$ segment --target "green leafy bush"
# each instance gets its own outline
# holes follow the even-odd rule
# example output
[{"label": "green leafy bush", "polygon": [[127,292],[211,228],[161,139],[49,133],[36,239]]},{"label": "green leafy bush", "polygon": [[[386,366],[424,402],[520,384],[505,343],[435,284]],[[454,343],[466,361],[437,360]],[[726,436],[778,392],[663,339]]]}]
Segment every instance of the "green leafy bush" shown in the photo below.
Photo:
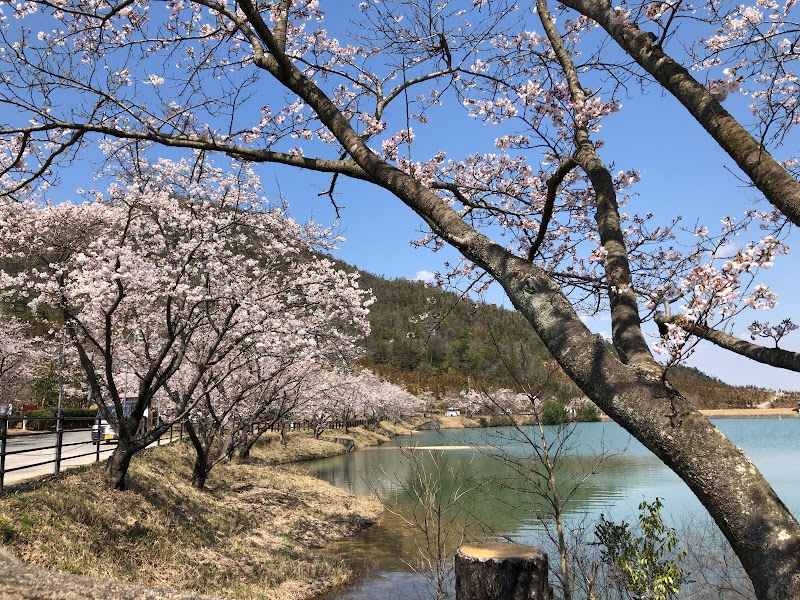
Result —
[{"label": "green leafy bush", "polygon": [[543,425],[556,425],[565,423],[569,421],[569,417],[565,408],[561,403],[553,400],[545,400],[542,405],[540,415],[540,420]]},{"label": "green leafy bush", "polygon": [[586,403],[577,408],[575,420],[581,422],[596,422],[600,420],[599,412],[594,404]]},{"label": "green leafy bush", "polygon": [[676,598],[687,575],[682,563],[686,555],[686,550],[676,551],[678,540],[675,530],[666,526],[661,517],[662,502],[657,498],[653,503],[643,502],[639,505],[640,515],[637,530],[625,521],[620,524],[609,521],[602,515],[595,528],[595,534],[601,547],[601,558],[611,570],[612,579],[635,600],[668,600]]}]

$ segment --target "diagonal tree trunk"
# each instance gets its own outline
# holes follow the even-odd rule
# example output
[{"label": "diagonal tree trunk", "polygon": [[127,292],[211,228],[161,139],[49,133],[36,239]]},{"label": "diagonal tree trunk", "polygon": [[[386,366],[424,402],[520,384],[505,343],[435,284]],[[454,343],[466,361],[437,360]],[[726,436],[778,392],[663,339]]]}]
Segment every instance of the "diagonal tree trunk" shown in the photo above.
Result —
[{"label": "diagonal tree trunk", "polygon": [[800,185],[738,121],[725,110],[703,85],[694,78],[688,70],[669,56],[650,34],[629,23],[615,23],[611,18],[611,4],[602,0],[564,0],[564,5],[598,22],[620,46],[630,56],[676,98],[737,164],[771,203],[796,225],[800,225]]},{"label": "diagonal tree trunk", "polygon": [[663,378],[652,370],[626,365],[586,328],[559,287],[541,269],[501,247],[468,225],[450,206],[416,179],[375,156],[323,92],[294,66],[276,43],[267,25],[250,0],[241,0],[240,5],[257,35],[272,55],[256,55],[256,63],[310,105],[348,153],[372,181],[391,192],[424,219],[436,234],[460,251],[463,256],[485,270],[501,284],[517,310],[525,316],[559,364],[591,400],[653,452],[686,482],[724,533],[748,573],[760,598],[775,600],[800,597],[800,526],[764,478],[742,451],[685,401]]}]

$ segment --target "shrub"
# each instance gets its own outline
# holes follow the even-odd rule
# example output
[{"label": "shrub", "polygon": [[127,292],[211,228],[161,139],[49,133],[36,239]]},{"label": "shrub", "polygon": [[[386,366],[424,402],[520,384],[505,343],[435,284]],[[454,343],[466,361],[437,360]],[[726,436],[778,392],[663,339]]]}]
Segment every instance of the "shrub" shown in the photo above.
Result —
[{"label": "shrub", "polygon": [[612,576],[621,587],[640,600],[668,600],[676,598],[687,575],[682,563],[687,551],[675,552],[678,542],[675,530],[666,526],[661,517],[662,503],[657,497],[653,503],[643,501],[639,506],[640,512],[638,530],[633,528],[626,521],[619,524],[606,520],[602,514],[595,528],[595,534],[601,547],[601,558],[611,568]]},{"label": "shrub", "polygon": [[565,407],[559,402],[552,400],[545,400],[542,405],[540,415],[541,423],[544,425],[556,425],[566,423],[569,419]]},{"label": "shrub", "polygon": [[584,403],[577,410],[575,420],[581,422],[596,422],[600,420],[599,412],[593,404],[589,403]]}]

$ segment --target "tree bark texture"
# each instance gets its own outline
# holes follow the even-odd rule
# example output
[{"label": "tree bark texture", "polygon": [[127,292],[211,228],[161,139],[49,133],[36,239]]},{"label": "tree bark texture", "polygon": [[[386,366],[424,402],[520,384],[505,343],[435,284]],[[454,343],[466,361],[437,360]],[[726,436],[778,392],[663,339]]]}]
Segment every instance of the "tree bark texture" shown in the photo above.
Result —
[{"label": "tree bark texture", "polygon": [[206,455],[197,454],[195,458],[191,480],[191,485],[197,489],[204,489],[208,474],[210,470]]},{"label": "tree bark texture", "polygon": [[186,429],[188,433],[193,447],[195,451],[195,458],[191,480],[193,487],[200,489],[204,488],[206,480],[211,468],[209,461],[210,444],[205,444],[198,433],[196,427],[191,422],[187,422]]},{"label": "tree bark texture", "polygon": [[107,461],[105,469],[105,482],[108,487],[121,491],[125,491],[127,487],[126,479],[129,466],[134,452],[127,452],[121,440],[117,447]]},{"label": "tree bark texture", "polygon": [[548,558],[546,554],[533,547],[507,543],[486,544],[462,546],[457,552],[455,558],[456,600],[550,600],[548,578]]},{"label": "tree bark texture", "polygon": [[[623,364],[601,339],[587,329],[558,285],[539,267],[510,252],[467,224],[445,201],[413,177],[391,165],[372,152],[326,95],[287,60],[279,66],[266,58],[259,64],[271,72],[279,81],[314,108],[321,120],[373,182],[391,192],[424,219],[435,233],[500,283],[516,308],[525,316],[560,366],[595,404],[658,456],[662,461],[686,482],[726,536],[751,579],[759,598],[777,600],[800,597],[800,526],[747,456],[652,370]],[[275,44],[266,26],[247,0],[239,4],[272,51]]]}]

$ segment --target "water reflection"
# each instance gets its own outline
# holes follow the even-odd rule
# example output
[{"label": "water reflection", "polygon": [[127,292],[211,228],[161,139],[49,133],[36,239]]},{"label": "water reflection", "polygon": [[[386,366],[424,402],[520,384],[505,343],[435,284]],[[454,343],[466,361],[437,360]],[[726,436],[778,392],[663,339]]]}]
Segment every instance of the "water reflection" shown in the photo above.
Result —
[{"label": "water reflection", "polygon": [[[436,453],[461,476],[473,478],[481,483],[469,495],[476,530],[479,523],[488,527],[495,536],[535,545],[542,541],[541,511],[543,507],[530,492],[530,484],[522,485],[517,472],[491,455],[498,452],[525,462],[530,455],[530,447],[509,435],[510,428],[499,428],[416,433],[383,446],[309,463],[308,468],[311,473],[353,493],[362,494],[378,493],[388,502],[407,506],[415,501],[405,491],[413,474],[410,461],[399,448],[416,448],[415,454],[426,469],[433,469]],[[566,515],[574,527],[582,520],[594,521],[602,513],[615,520],[632,519],[642,499],[663,498],[667,522],[687,514],[704,514],[704,510],[684,483],[647,450],[614,423],[577,424],[568,451],[561,460],[558,476],[560,486],[565,490],[591,469],[597,455],[602,452],[609,455],[601,470],[582,483],[566,508]],[[355,539],[342,542],[327,549],[325,553],[347,560],[372,578],[363,582],[360,588],[343,593],[335,598],[405,598],[425,596],[406,561],[413,561],[418,546],[406,523],[388,512],[379,524],[366,530]],[[748,453],[796,515],[800,496],[800,481],[796,469],[800,456],[796,443],[800,419],[728,419],[716,421],[717,425]],[[453,476],[450,470],[441,470],[443,479]],[[455,485],[455,481],[442,481],[445,487]],[[557,431],[553,428],[547,433],[552,437]]]}]

